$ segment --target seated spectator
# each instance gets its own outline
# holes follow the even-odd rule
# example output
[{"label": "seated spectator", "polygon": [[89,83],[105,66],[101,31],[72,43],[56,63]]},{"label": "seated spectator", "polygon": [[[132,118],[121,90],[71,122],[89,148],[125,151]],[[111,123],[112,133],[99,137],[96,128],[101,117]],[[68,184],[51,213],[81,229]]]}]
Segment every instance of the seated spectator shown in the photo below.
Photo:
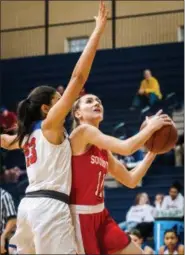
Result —
[{"label": "seated spectator", "polygon": [[0,183],[1,185],[1,180],[4,174],[6,168],[4,162],[4,152],[1,147],[0,154]]},{"label": "seated spectator", "polygon": [[141,247],[141,248],[144,252],[144,254],[154,254],[154,252],[152,248],[148,246],[144,243],[144,240],[139,230],[135,229],[134,229],[129,233],[132,241],[136,244]]},{"label": "seated spectator", "polygon": [[179,239],[177,234],[175,230],[171,229],[170,229],[166,231],[165,230],[164,237],[164,246],[160,247],[159,252],[159,254],[163,255],[164,254],[170,254],[174,255],[179,254],[183,255],[184,253],[184,247],[183,245],[179,243]]},{"label": "seated spectator", "polygon": [[155,208],[148,203],[150,203],[149,201],[148,194],[146,193],[140,193],[136,196],[135,205],[131,207],[127,213],[126,218],[126,222],[123,222],[119,224],[120,228],[129,232],[133,229],[135,229],[139,224],[143,223],[147,223],[145,226],[145,228],[149,227],[146,225],[152,225],[150,224],[151,222],[153,227],[153,225],[155,212]]},{"label": "seated spectator", "polygon": [[162,209],[161,208],[164,197],[164,194],[160,194],[160,193],[156,195],[155,198],[154,205],[155,203],[155,208],[158,210]]},{"label": "seated spectator", "polygon": [[175,166],[183,166],[184,162],[184,133],[181,135],[180,135],[177,143],[175,147]]},{"label": "seated spectator", "polygon": [[0,212],[1,216],[0,229],[0,237],[1,241],[0,250],[0,254],[6,253],[7,249],[6,244],[7,246],[7,242],[10,237],[15,230],[16,226],[16,212],[14,204],[14,202],[11,195],[6,191],[1,188],[0,189],[0,197],[1,201]]},{"label": "seated spectator", "polygon": [[179,210],[183,212],[184,204],[184,199],[181,193],[180,192],[181,188],[179,183],[178,182],[174,182],[176,183],[172,184],[169,190],[169,195],[165,196],[161,207],[162,210]]},{"label": "seated spectator", "polygon": [[3,106],[0,110],[0,120],[1,132],[4,132],[10,134],[14,134],[15,132],[15,130],[17,126],[17,118],[15,113],[10,111],[4,107]]},{"label": "seated spectator", "polygon": [[4,183],[17,183],[22,175],[26,175],[26,171],[24,170],[22,170],[18,167],[16,166],[10,169],[6,169],[4,172],[4,176],[3,177]]},{"label": "seated spectator", "polygon": [[65,88],[61,85],[57,87],[57,91],[59,92],[62,97],[63,94],[65,89],[63,89]]},{"label": "seated spectator", "polygon": [[144,79],[141,83],[139,90],[133,101],[132,106],[130,109],[133,110],[136,108],[144,108],[148,106],[152,106],[158,101],[162,99],[162,95],[160,90],[160,86],[159,83],[156,78],[153,77],[151,71],[149,70],[145,70],[144,73]]}]

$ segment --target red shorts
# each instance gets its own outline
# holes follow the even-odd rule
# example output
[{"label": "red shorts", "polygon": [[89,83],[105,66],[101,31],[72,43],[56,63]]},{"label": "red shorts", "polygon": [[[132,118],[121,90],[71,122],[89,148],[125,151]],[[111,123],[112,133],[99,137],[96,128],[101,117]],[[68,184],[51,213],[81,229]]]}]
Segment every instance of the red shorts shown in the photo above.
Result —
[{"label": "red shorts", "polygon": [[76,234],[78,249],[79,254],[85,253],[86,254],[111,254],[119,251],[123,249],[130,243],[130,239],[124,231],[122,231],[116,223],[108,213],[107,209],[104,209],[102,212],[90,214],[75,214],[75,218]]}]

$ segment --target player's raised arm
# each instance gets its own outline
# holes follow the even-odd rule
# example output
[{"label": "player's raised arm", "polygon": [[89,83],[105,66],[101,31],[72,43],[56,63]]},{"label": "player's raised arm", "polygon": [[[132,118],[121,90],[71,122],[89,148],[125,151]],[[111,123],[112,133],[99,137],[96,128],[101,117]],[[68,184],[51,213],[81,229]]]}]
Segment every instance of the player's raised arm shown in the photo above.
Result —
[{"label": "player's raised arm", "polygon": [[[165,125],[171,125],[171,121],[169,117],[167,115],[163,114],[161,115],[156,115],[152,118],[148,120],[148,125],[138,133],[130,138],[129,138],[125,140],[121,140],[114,137],[103,134],[100,130],[93,126],[92,125],[84,124],[81,125],[74,130],[71,136],[72,142],[73,142],[74,137],[76,137],[81,141],[81,145],[83,142],[85,147],[88,144],[92,144],[102,149],[104,149],[112,152],[117,154],[124,155],[124,156],[133,154],[135,152],[143,146],[147,140],[151,137],[153,133]],[[79,132],[79,137],[78,135]]]},{"label": "player's raised arm", "polygon": [[65,118],[71,109],[74,102],[79,95],[80,92],[88,78],[91,68],[96,52],[101,36],[103,33],[106,24],[108,12],[105,6],[104,2],[101,1],[100,3],[98,15],[95,19],[96,21],[96,25],[94,30],[89,40],[74,69],[70,80],[66,89],[64,93],[57,103],[55,104],[49,112],[46,119],[44,121],[44,126],[47,128],[53,128],[58,127]]}]

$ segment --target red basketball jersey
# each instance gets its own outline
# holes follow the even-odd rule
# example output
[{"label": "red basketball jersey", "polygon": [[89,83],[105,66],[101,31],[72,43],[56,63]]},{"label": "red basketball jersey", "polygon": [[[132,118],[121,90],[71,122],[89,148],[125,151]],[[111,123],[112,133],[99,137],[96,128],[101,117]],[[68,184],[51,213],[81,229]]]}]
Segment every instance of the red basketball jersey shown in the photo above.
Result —
[{"label": "red basketball jersey", "polygon": [[96,205],[104,202],[104,180],[107,173],[108,165],[108,155],[105,150],[101,150],[94,146],[90,146],[92,147],[85,153],[81,155],[72,157],[72,182],[71,197],[70,195],[71,200],[71,204],[84,205]]}]

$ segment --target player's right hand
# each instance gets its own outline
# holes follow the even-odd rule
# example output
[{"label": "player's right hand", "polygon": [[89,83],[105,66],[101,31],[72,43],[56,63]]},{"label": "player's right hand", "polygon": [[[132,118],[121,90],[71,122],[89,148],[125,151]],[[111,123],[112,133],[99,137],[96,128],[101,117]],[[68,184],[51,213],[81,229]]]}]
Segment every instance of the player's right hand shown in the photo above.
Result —
[{"label": "player's right hand", "polygon": [[149,125],[149,127],[150,127],[152,131],[156,131],[162,128],[163,126],[172,125],[173,122],[172,121],[170,117],[166,114],[162,114],[162,110],[160,110],[157,114],[151,117],[152,118],[146,117],[147,125]]},{"label": "player's right hand", "polygon": [[101,33],[103,32],[106,24],[107,23],[108,11],[105,5],[104,1],[100,0],[99,9],[98,16],[95,16],[94,18],[96,22],[96,30]]}]

